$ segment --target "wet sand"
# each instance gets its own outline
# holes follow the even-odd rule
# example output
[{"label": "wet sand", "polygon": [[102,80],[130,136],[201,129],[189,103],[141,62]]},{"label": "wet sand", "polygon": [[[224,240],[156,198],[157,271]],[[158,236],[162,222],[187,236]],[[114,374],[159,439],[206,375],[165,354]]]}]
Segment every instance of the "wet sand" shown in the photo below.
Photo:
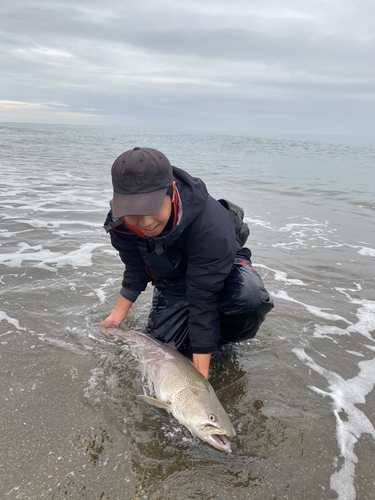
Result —
[{"label": "wet sand", "polygon": [[[1,480],[2,498],[19,499],[122,499],[126,498],[171,499],[221,498],[226,499],[334,499],[337,495],[329,488],[329,479],[335,470],[331,453],[338,454],[333,415],[327,412],[321,397],[312,394],[308,401],[304,400],[304,381],[290,376],[290,367],[282,360],[277,367],[278,351],[271,338],[253,343],[252,353],[247,355],[248,370],[243,370],[244,357],[238,348],[228,348],[215,357],[211,381],[234,423],[238,435],[233,440],[233,454],[225,455],[192,437],[168,414],[137,400],[137,394],[142,387],[142,380],[129,356],[120,348],[108,345],[108,353],[75,353],[43,342],[34,348],[22,331],[6,335],[7,344],[2,346],[1,363],[1,381],[4,403],[1,413],[1,445],[2,453]],[[364,435],[356,447],[357,454],[366,458],[358,469],[357,499],[371,499],[375,486],[368,481],[360,481],[361,475],[369,479],[375,463],[373,441]],[[89,387],[93,371],[101,381],[102,387]],[[375,407],[367,401],[368,411]],[[38,346],[38,356],[32,355]]]}]

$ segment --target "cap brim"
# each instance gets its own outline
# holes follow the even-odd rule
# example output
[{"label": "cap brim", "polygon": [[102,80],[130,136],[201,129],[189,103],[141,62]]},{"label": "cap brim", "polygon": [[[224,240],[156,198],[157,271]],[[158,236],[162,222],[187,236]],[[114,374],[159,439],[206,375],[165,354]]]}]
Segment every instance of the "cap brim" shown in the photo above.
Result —
[{"label": "cap brim", "polygon": [[167,187],[148,193],[126,194],[118,193],[114,191],[113,196],[113,204],[112,209],[113,217],[116,218],[135,215],[138,216],[145,215],[154,215],[158,213],[164,201],[167,191]]}]

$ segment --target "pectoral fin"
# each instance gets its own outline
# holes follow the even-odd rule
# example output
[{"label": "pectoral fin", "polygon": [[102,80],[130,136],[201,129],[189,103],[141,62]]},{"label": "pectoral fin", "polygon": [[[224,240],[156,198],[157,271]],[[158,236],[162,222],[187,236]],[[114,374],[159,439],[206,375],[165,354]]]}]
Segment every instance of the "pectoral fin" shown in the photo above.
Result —
[{"label": "pectoral fin", "polygon": [[139,395],[140,399],[141,398],[148,403],[156,406],[165,410],[170,411],[171,405],[168,403],[163,402],[151,397],[142,395]]}]

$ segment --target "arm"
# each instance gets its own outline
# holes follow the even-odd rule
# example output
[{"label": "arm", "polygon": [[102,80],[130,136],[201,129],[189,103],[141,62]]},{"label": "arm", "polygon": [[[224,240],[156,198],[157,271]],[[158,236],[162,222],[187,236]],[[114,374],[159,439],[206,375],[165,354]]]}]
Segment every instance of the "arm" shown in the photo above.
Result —
[{"label": "arm", "polygon": [[[126,226],[123,225],[109,231],[112,245],[119,253],[121,259],[125,265],[124,276],[120,293],[121,294],[115,306],[109,316],[100,325],[103,333],[109,333],[105,330],[113,326],[117,326],[123,321],[131,307],[141,292],[145,289],[150,278],[146,272],[143,260],[137,247],[137,236],[128,230]],[[110,211],[105,222],[106,225],[113,220],[111,211]]]},{"label": "arm", "polygon": [[200,355],[208,355],[217,350],[220,333],[220,315],[219,311],[220,293],[224,286],[224,282],[231,270],[236,253],[235,230],[229,212],[214,199],[209,196],[205,208],[190,227],[186,237],[186,252],[188,256],[186,279],[187,287],[186,293],[189,301],[189,335],[192,353]]},{"label": "arm", "polygon": [[[117,250],[122,261],[125,265],[125,269],[122,284],[121,295],[134,303],[139,294],[146,289],[147,284],[152,278],[146,273],[145,265],[138,247],[142,238],[139,237],[124,224],[117,227],[109,231],[112,246]],[[110,210],[104,225],[107,225],[113,220],[112,213]]]},{"label": "arm", "polygon": [[209,367],[211,358],[211,354],[199,354],[193,353],[193,363],[194,365],[197,369],[199,371],[204,375],[206,379],[208,379],[209,371]]}]

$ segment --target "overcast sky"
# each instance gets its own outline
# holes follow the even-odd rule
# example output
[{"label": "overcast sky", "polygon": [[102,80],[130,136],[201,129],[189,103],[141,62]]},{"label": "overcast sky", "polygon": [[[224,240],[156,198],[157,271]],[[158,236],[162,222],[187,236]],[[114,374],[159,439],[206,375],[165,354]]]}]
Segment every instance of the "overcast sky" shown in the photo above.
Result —
[{"label": "overcast sky", "polygon": [[139,126],[236,132],[291,132],[375,135],[375,0],[363,0],[210,0],[0,0],[0,121],[77,124]]}]

